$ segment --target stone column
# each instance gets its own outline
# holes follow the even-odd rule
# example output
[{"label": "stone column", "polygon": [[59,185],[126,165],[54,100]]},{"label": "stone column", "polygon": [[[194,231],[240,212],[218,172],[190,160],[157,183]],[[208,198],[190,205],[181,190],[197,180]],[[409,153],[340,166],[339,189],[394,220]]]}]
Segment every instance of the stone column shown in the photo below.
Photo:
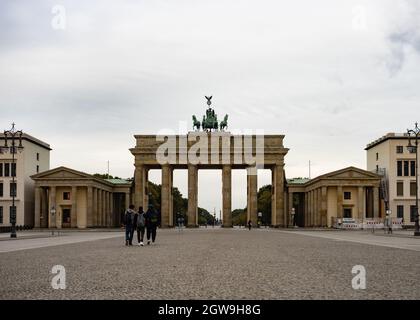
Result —
[{"label": "stone column", "polygon": [[[144,212],[146,212],[148,208],[149,198],[149,193],[148,195],[149,190],[148,185],[148,175],[149,169],[145,167],[144,166],[143,173],[143,195],[143,205],[142,205]],[[136,209],[137,211],[139,207],[136,207]],[[172,177],[171,180],[172,181],[173,181]]]},{"label": "stone column", "polygon": [[315,205],[316,203],[315,212],[315,226],[318,227],[320,226],[320,208],[321,204],[320,197],[320,190],[318,187],[315,191]]},{"label": "stone column", "polygon": [[315,192],[313,189],[311,192],[311,226],[314,227],[315,225],[315,216],[316,212],[315,207]]},{"label": "stone column", "polygon": [[35,187],[35,214],[34,219],[35,219],[34,223],[34,227],[37,228],[41,227],[40,226],[41,208],[41,188],[39,187]]},{"label": "stone column", "polygon": [[99,189],[95,188],[93,190],[93,204],[92,221],[92,226],[97,226],[98,224],[97,218],[98,208],[98,202],[97,204],[98,198],[98,190]]},{"label": "stone column", "polygon": [[87,214],[86,221],[86,226],[88,227],[92,227],[93,225],[93,218],[94,214],[93,205],[94,200],[93,199],[93,188],[92,186],[88,186],[87,189],[87,205],[86,216]]},{"label": "stone column", "polygon": [[[288,208],[286,218],[287,216],[286,222],[285,222],[287,226],[292,226],[293,221],[292,220],[292,214],[291,216],[293,205],[293,192],[289,192],[288,195]],[[295,214],[297,213],[296,211]]]},{"label": "stone column", "polygon": [[72,205],[71,210],[71,228],[75,228],[78,227],[77,216],[77,186],[72,186],[71,195],[71,201]]},{"label": "stone column", "polygon": [[107,191],[103,191],[105,192],[104,203],[105,208],[104,213],[104,226],[107,227],[108,227],[109,223],[109,210],[110,212],[109,203],[109,192]]},{"label": "stone column", "polygon": [[306,193],[308,205],[307,215],[308,217],[307,222],[307,226],[310,227],[312,226],[311,218],[312,206],[311,191],[307,191]]},{"label": "stone column", "polygon": [[232,182],[231,173],[231,166],[229,165],[223,165],[222,172],[222,187],[223,219],[223,227],[232,227],[231,204],[231,186]]},{"label": "stone column", "polygon": [[253,226],[257,226],[257,182],[258,184],[257,177],[257,169],[251,168],[247,168],[248,193],[247,210],[247,221],[251,220]]},{"label": "stone column", "polygon": [[342,218],[343,216],[343,190],[342,186],[337,186],[337,218]]},{"label": "stone column", "polygon": [[276,221],[278,226],[284,227],[286,222],[284,220],[284,176],[283,165],[276,165],[275,172],[276,170],[276,190],[275,194],[276,200]]},{"label": "stone column", "polygon": [[98,189],[98,218],[97,220],[98,226],[102,227],[103,226],[102,215],[103,208],[102,195],[102,190],[100,189]]},{"label": "stone column", "polygon": [[134,204],[136,208],[136,211],[141,205],[143,208],[143,210],[147,210],[147,208],[145,209],[144,201],[145,199],[145,186],[146,176],[145,169],[144,165],[137,165],[135,171],[135,185]]},{"label": "stone column", "polygon": [[48,220],[49,214],[48,209],[49,203],[47,193],[47,189],[43,187],[42,189],[41,187],[41,227],[44,228],[48,228]]},{"label": "stone column", "polygon": [[188,165],[188,227],[197,227],[198,225],[198,170],[197,166],[193,165]]},{"label": "stone column", "polygon": [[[127,192],[125,194],[125,208],[123,209],[127,210],[129,208],[130,202],[130,194],[131,193]],[[143,208],[144,212],[146,212],[148,208]]]},{"label": "stone column", "polygon": [[113,193],[111,192],[109,192],[109,220],[108,227],[112,227],[114,224],[114,218],[113,201]]},{"label": "stone column", "polygon": [[373,186],[373,210],[374,218],[378,218],[379,216],[379,188],[375,186],[374,188]]},{"label": "stone column", "polygon": [[364,188],[363,186],[359,186],[358,189],[358,218],[360,219],[364,219]]},{"label": "stone column", "polygon": [[271,213],[271,226],[277,226],[276,215],[276,196],[275,198],[276,192],[276,173],[275,168],[273,168],[271,169],[272,177],[272,189],[271,206],[272,204]]},{"label": "stone column", "polygon": [[170,214],[171,216],[170,209],[170,203],[171,195],[170,197],[171,189],[171,170],[170,165],[166,164],[162,166],[162,171],[161,169],[162,174],[161,197],[161,226],[165,228],[165,227],[169,227],[170,223]]},{"label": "stone column", "polygon": [[327,219],[328,218],[327,211],[327,191],[328,191],[326,186],[323,186],[321,189],[321,225],[322,227],[326,227],[328,226],[328,222]]},{"label": "stone column", "polygon": [[309,208],[308,193],[309,192],[305,192],[304,195],[305,204],[304,208],[305,212],[304,217],[304,226],[307,227],[308,227],[309,223],[309,216],[308,212]]},{"label": "stone column", "polygon": [[[49,190],[49,207],[48,211],[49,221],[49,227],[55,228],[57,225],[57,216],[58,210],[56,206],[56,188],[55,186],[51,186]],[[56,211],[56,213],[53,217],[51,214],[51,210],[53,207]]]},{"label": "stone column", "polygon": [[[173,227],[174,225],[173,206],[173,169],[174,168],[170,167],[169,180],[169,188],[168,186],[169,192],[169,227]],[[144,204],[146,201],[145,199]]]}]

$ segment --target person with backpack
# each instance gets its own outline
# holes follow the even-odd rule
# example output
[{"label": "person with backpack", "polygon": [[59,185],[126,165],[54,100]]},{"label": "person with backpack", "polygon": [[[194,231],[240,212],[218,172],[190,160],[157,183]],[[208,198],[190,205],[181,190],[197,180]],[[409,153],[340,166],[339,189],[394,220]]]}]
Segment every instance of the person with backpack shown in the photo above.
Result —
[{"label": "person with backpack", "polygon": [[143,246],[144,245],[143,241],[145,232],[146,221],[145,214],[143,210],[143,207],[139,207],[139,209],[138,213],[135,214],[134,221],[136,227],[137,233],[138,244],[139,246]]},{"label": "person with backpack", "polygon": [[135,214],[134,207],[135,209],[134,205],[130,205],[125,214],[124,218],[124,222],[126,234],[125,240],[126,238],[126,246],[130,245],[131,247],[132,243],[133,236],[134,230],[134,216]]},{"label": "person with backpack", "polygon": [[154,209],[152,205],[150,204],[147,211],[145,215],[146,220],[147,238],[147,244],[150,245],[150,236],[152,239],[152,244],[154,244],[155,243],[157,226],[158,226],[159,222],[159,218],[158,214]]}]

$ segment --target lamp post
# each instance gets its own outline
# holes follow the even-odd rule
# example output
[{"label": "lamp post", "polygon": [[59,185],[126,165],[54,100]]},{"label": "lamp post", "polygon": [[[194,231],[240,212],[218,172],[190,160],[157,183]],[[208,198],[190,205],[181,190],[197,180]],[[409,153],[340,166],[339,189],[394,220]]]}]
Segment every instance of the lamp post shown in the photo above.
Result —
[{"label": "lamp post", "polygon": [[[16,151],[22,152],[23,148],[22,143],[22,137],[23,133],[22,130],[15,130],[15,123],[12,123],[12,129],[4,131],[4,146],[0,148],[1,153],[5,153],[10,152],[12,155],[12,164],[11,168],[12,182],[13,189],[11,191],[12,201],[12,205],[10,215],[10,221],[12,225],[10,238],[17,238],[16,231],[16,216],[17,212],[15,204],[15,199],[17,192],[16,181],[15,183],[16,170],[15,157]],[[8,142],[9,138],[11,141],[11,147],[8,146]],[[20,142],[16,148],[16,139]]]},{"label": "lamp post", "polygon": [[[418,188],[418,141],[420,134],[420,127],[419,129],[418,124],[416,121],[414,129],[407,129],[408,138],[409,140],[407,148],[409,152],[416,153],[415,169],[416,181],[416,195],[415,216],[415,227],[414,236],[420,236],[419,223],[419,214],[418,193],[419,189]],[[412,140],[414,140],[414,145],[412,145]]]},{"label": "lamp post", "polygon": [[[53,206],[50,211],[51,215],[51,220],[55,221],[55,228],[57,228],[56,220],[55,213],[56,215],[56,210],[54,206]],[[52,229],[52,235],[54,235],[54,229]]]}]

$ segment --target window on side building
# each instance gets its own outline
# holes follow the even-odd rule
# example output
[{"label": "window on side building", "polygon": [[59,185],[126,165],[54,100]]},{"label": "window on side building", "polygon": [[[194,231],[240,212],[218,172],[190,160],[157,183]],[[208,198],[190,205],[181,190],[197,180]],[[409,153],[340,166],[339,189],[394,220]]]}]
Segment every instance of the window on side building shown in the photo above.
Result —
[{"label": "window on side building", "polygon": [[398,181],[397,184],[397,196],[403,196],[404,194],[404,185],[402,181]]},{"label": "window on side building", "polygon": [[401,177],[402,175],[402,161],[397,161],[397,176]]},{"label": "window on side building", "polygon": [[409,161],[404,161],[404,176],[409,176]]},{"label": "window on side building", "polygon": [[397,205],[397,218],[404,218],[404,206],[402,205]]},{"label": "window on side building", "polygon": [[415,205],[411,205],[410,208],[410,222],[415,222],[416,212],[416,207]]},{"label": "window on side building", "polygon": [[403,146],[396,146],[396,153],[401,154],[403,153]]},{"label": "window on side building", "polygon": [[10,197],[16,197],[17,195],[17,186],[16,182],[10,182]]},{"label": "window on side building", "polygon": [[416,196],[416,183],[415,181],[411,181],[410,184],[410,196]]}]

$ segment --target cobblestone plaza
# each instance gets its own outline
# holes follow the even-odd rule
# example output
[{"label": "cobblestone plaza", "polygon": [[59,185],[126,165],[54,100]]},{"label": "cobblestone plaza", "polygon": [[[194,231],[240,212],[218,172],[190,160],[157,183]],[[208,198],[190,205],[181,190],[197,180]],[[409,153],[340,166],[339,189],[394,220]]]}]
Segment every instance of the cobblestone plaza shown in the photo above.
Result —
[{"label": "cobblestone plaza", "polygon": [[[420,242],[405,232],[386,236],[382,232],[372,233],[357,231],[290,231],[274,229],[228,229],[211,227],[196,229],[170,229],[158,230],[157,245],[141,247],[125,247],[123,233],[119,231],[98,231],[68,232],[52,236],[47,232],[20,233],[17,241],[0,237],[0,299],[261,299],[420,299],[420,291],[418,266],[420,262]],[[366,268],[366,289],[356,290],[352,288],[352,267],[360,264]],[[52,289],[51,282],[54,275],[50,271],[55,264],[64,266],[66,273],[66,289]]]}]

